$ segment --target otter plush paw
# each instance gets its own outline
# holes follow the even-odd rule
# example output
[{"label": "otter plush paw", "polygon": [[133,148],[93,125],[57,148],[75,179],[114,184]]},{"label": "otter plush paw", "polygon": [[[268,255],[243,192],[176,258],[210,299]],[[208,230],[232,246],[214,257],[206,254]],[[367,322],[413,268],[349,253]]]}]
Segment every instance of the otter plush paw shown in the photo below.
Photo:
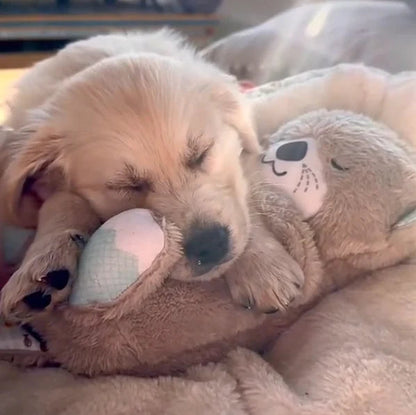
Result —
[{"label": "otter plush paw", "polygon": [[266,240],[253,239],[249,244],[244,253],[226,274],[226,279],[233,299],[245,307],[266,313],[270,313],[285,310],[297,296],[302,295],[304,282],[304,273],[299,265],[273,237],[267,237]]}]

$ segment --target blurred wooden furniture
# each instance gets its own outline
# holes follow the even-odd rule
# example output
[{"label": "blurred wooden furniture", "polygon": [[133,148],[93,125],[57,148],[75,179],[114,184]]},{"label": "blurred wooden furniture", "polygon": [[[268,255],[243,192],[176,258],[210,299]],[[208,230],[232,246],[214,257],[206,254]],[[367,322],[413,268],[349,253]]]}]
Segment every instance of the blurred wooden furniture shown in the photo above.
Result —
[{"label": "blurred wooden furniture", "polygon": [[129,11],[131,12],[95,13],[81,13],[43,14],[39,13],[13,14],[0,13],[0,41],[20,40],[77,39],[100,33],[104,33],[112,31],[120,31],[168,26],[178,29],[191,37],[203,38],[211,36],[217,24],[217,15],[192,14],[144,13]]},{"label": "blurred wooden furniture", "polygon": [[[55,0],[0,0],[0,68],[25,67],[53,52],[71,41],[102,33],[117,32],[142,29],[152,29],[169,26],[183,33],[199,46],[203,46],[211,41],[218,24],[218,17],[213,13],[186,13],[187,7],[173,6],[178,4],[202,5],[209,0],[175,0],[170,4],[167,0],[162,1],[114,0],[66,0],[62,3]],[[214,9],[220,4],[221,0],[210,0],[215,5]],[[158,4],[165,4],[163,8]]]}]

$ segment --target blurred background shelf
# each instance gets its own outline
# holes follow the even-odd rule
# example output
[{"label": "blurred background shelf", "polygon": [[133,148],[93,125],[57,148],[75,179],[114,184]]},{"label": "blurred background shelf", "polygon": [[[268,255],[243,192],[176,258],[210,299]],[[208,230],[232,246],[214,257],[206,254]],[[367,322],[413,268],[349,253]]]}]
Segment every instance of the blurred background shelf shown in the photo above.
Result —
[{"label": "blurred background shelf", "polygon": [[149,1],[137,0],[25,0],[0,0],[0,68],[10,68],[26,66],[44,57],[72,41],[98,34],[143,29],[152,29],[169,26],[183,33],[199,46],[209,43],[214,35],[218,24],[218,19],[215,13],[222,0],[153,0]]},{"label": "blurred background shelf", "polygon": [[0,0],[0,11],[7,13],[54,12],[59,11],[67,13],[87,12],[116,11],[135,11],[140,10],[161,12],[182,13],[214,13],[221,3],[221,0]]}]

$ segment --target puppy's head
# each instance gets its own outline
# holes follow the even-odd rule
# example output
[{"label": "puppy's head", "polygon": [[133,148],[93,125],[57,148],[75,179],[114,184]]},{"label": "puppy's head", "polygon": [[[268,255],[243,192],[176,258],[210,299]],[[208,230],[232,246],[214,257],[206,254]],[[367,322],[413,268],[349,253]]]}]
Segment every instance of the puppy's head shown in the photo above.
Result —
[{"label": "puppy's head", "polygon": [[52,192],[63,188],[73,191],[87,199],[103,221],[124,210],[136,207],[149,208],[173,221],[182,231],[184,238],[184,256],[176,268],[178,277],[207,276],[220,272],[245,248],[249,225],[246,196],[246,183],[240,163],[241,152],[257,153],[258,145],[251,123],[251,117],[234,82],[211,65],[193,58],[186,62],[151,54],[140,54],[106,59],[73,77],[41,108],[33,112],[33,122],[21,133],[27,135],[25,144],[14,156],[5,175],[8,191],[9,211],[17,213],[17,220],[35,219],[39,203]]},{"label": "puppy's head", "polygon": [[390,129],[364,116],[343,111],[326,111],[322,110],[304,115],[282,127],[273,138],[274,143],[263,158],[265,171],[269,178],[287,190],[302,211],[314,230],[322,259],[327,263],[334,261],[366,270],[388,265],[406,258],[416,247],[416,226],[403,227],[402,219],[416,210],[416,156],[413,148],[407,145]]}]

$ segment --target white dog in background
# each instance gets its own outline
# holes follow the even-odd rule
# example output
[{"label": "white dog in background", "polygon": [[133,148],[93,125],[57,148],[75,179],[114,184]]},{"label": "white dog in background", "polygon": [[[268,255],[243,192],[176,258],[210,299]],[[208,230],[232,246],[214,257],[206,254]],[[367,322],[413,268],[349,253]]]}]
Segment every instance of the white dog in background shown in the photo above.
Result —
[{"label": "white dog in background", "polygon": [[[388,1],[348,1],[305,2],[312,3],[290,9],[281,13],[259,25],[234,33],[203,50],[204,55],[224,69],[242,79],[248,79],[259,84],[280,79],[309,70],[327,67],[340,63],[361,63],[383,69],[393,73],[408,70],[416,70],[416,16],[410,5],[414,6],[414,2]],[[272,9],[276,10],[276,5],[256,4],[256,13]]]}]

